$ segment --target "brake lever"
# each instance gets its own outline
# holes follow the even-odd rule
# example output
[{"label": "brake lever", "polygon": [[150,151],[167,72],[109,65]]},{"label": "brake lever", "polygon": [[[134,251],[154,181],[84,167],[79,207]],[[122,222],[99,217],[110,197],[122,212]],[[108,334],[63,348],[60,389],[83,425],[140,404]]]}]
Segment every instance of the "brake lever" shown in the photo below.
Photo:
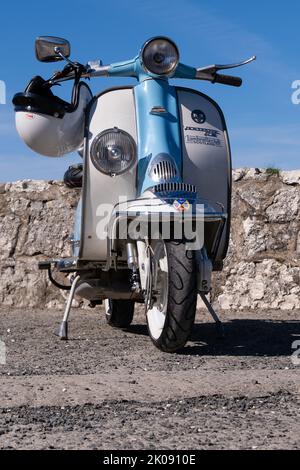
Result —
[{"label": "brake lever", "polygon": [[47,82],[52,85],[57,84],[56,81],[61,79],[65,77],[72,71],[72,67],[68,64],[62,70],[54,72],[53,74]]},{"label": "brake lever", "polygon": [[51,85],[58,84],[57,82],[60,81],[64,81],[75,78],[76,74],[76,68],[80,75],[81,76],[84,74],[86,70],[86,66],[76,62],[68,64],[60,71],[55,72],[52,76],[48,81]]},{"label": "brake lever", "polygon": [[53,73],[53,74],[48,81],[49,83],[53,83],[54,81],[59,79],[63,77],[62,71],[57,71]]},{"label": "brake lever", "polygon": [[218,71],[222,70],[235,68],[246,65],[256,60],[256,56],[254,55],[248,59],[239,63],[224,65],[217,65],[217,64],[204,67],[200,68],[197,68],[196,77],[197,78],[201,78],[206,75],[211,75],[211,76],[215,75]]}]

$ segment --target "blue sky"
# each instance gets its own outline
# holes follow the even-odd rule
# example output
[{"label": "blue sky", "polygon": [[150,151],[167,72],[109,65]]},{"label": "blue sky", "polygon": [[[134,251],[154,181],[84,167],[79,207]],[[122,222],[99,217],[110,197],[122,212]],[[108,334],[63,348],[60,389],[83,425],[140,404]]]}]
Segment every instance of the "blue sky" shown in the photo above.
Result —
[{"label": "blue sky", "polygon": [[[194,81],[177,81],[178,84],[193,87],[208,94],[221,105],[227,121],[232,149],[234,167],[247,166],[265,167],[274,166],[284,169],[300,168],[300,107],[292,104],[292,82],[300,79],[300,44],[298,38],[300,11],[300,3],[295,0],[286,2],[219,0],[168,0],[116,0],[103,2],[98,0],[67,0],[59,2],[42,2],[35,0],[23,2],[11,0],[1,3],[0,56],[0,80],[5,81],[7,88],[7,104],[0,107],[0,181],[9,181],[24,178],[61,178],[66,167],[72,162],[79,161],[80,157],[72,155],[59,159],[44,158],[29,150],[17,135],[14,125],[14,115],[11,99],[15,92],[22,91],[31,77],[37,74],[47,77],[62,64],[45,64],[37,62],[34,53],[34,40],[37,35],[55,35],[68,38],[72,45],[72,58],[84,63],[91,59],[101,58],[105,64],[134,57],[145,40],[154,35],[167,35],[175,41],[179,48],[182,62],[195,66],[202,66],[214,63],[232,63],[256,54],[258,61],[237,71],[245,81],[240,89]],[[131,79],[121,79],[97,78],[90,83],[93,92],[122,83],[132,83]],[[61,90],[61,96],[68,97],[67,91]]]}]

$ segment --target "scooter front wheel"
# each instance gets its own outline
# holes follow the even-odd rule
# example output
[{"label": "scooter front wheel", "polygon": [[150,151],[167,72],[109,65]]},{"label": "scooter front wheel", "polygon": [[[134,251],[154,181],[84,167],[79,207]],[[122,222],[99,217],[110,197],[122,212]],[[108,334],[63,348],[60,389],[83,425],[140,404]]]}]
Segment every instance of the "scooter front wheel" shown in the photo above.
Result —
[{"label": "scooter front wheel", "polygon": [[190,336],[194,323],[196,310],[197,290],[196,262],[194,252],[187,250],[185,242],[181,241],[165,241],[161,239],[151,241],[150,249],[149,274],[148,291],[149,297],[146,303],[146,314],[149,334],[156,347],[163,351],[172,353],[183,347]]},{"label": "scooter front wheel", "polygon": [[114,327],[120,328],[124,328],[128,327],[131,323],[133,319],[135,302],[131,300],[123,299],[105,299],[105,307],[106,319],[108,324]]}]

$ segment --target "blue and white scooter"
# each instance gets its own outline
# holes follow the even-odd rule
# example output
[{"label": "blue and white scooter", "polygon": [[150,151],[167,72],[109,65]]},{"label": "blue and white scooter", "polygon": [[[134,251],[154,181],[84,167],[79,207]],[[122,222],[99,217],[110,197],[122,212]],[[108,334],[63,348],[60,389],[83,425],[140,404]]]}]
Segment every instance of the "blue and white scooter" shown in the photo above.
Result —
[{"label": "blue and white scooter", "polygon": [[[219,70],[234,68],[251,62],[255,57],[239,64],[227,65],[214,65],[197,69],[180,63],[177,46],[167,37],[154,37],[144,44],[138,56],[131,60],[104,66],[97,62],[89,62],[87,67],[70,60],[70,46],[67,40],[53,37],[39,37],[36,41],[36,56],[41,61],[67,60],[67,66],[48,80],[37,77],[31,80],[25,91],[14,96],[17,129],[24,141],[34,150],[43,155],[60,156],[77,149],[83,157],[82,195],[77,210],[73,239],[73,253],[72,258],[40,262],[40,269],[48,269],[51,280],[58,286],[71,289],[59,335],[63,339],[67,338],[68,318],[74,294],[89,300],[92,307],[105,301],[106,319],[110,325],[122,328],[129,326],[133,318],[135,302],[144,303],[149,333],[154,344],[163,351],[173,352],[184,346],[193,328],[198,292],[219,326],[219,320],[206,296],[211,291],[211,273],[222,269],[229,242],[231,186],[231,157],[226,125],[222,111],[212,99],[197,90],[170,85],[169,80],[175,78],[202,80],[239,87],[242,83],[241,78],[219,74]],[[123,86],[107,89],[93,97],[89,88],[81,79],[100,76],[135,77],[138,83],[134,86]],[[74,80],[72,99],[70,103],[55,96],[50,87],[66,80]],[[73,273],[71,287],[62,286],[53,279],[52,266],[64,273]]]}]

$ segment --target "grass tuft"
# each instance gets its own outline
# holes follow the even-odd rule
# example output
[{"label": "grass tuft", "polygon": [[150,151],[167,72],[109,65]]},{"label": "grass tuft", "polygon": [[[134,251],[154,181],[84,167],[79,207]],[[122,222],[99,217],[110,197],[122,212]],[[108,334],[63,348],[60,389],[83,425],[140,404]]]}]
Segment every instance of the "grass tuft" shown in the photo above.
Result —
[{"label": "grass tuft", "polygon": [[271,176],[279,176],[280,174],[280,169],[272,167],[268,167],[267,169],[266,167],[266,173]]}]

